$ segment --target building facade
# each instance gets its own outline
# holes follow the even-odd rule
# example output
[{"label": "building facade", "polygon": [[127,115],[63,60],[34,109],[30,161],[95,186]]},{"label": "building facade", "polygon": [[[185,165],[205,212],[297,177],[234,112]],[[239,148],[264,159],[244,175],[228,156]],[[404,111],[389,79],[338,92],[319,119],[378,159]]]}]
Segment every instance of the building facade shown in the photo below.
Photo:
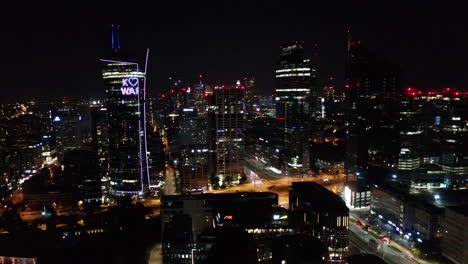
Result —
[{"label": "building facade", "polygon": [[213,92],[214,120],[211,124],[214,128],[212,132],[215,133],[215,145],[213,146],[216,150],[216,175],[220,181],[228,183],[238,181],[242,175],[244,170],[244,151],[245,113],[244,104],[245,88],[233,86],[216,86]]}]

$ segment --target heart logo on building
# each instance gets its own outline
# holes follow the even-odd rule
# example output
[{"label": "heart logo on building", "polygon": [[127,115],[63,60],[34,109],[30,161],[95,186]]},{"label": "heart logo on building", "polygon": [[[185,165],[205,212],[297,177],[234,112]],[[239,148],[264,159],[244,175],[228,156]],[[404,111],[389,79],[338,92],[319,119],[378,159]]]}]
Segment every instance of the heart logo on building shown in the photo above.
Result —
[{"label": "heart logo on building", "polygon": [[139,79],[134,77],[132,78],[128,78],[128,82],[130,85],[130,86],[134,87],[138,85],[139,81]]}]

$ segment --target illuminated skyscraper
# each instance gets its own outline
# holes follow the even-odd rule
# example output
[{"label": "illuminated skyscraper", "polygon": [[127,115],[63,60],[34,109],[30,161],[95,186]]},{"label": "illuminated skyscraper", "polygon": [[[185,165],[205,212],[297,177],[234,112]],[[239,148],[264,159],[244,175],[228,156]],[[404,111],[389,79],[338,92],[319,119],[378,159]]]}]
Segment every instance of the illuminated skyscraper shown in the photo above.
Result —
[{"label": "illuminated skyscraper", "polygon": [[297,41],[289,45],[282,47],[279,61],[275,72],[276,84],[276,118],[283,121],[285,155],[284,159],[285,163],[283,168],[285,172],[291,170],[307,171],[309,166],[309,151],[307,143],[307,120],[310,107],[311,97],[316,92],[312,90],[312,85],[316,77],[316,68],[312,67],[310,60],[305,58],[304,53],[303,42]]},{"label": "illuminated skyscraper", "polygon": [[214,89],[213,97],[215,109],[214,112],[214,124],[216,155],[216,174],[221,181],[231,182],[239,180],[243,173],[244,167],[244,106],[245,86],[238,87],[232,86],[219,86]]},{"label": "illuminated skyscraper", "polygon": [[[392,147],[396,146],[394,134],[394,118],[390,118],[391,113],[397,110],[393,106],[397,105],[395,96],[399,90],[399,65],[390,63],[369,53],[365,45],[360,41],[352,41],[348,31],[348,37],[346,58],[345,99],[346,110],[345,115],[346,141],[345,166],[346,176],[352,176],[357,178],[359,192],[367,192],[369,187],[369,161],[376,163],[382,162],[388,164],[393,163],[393,159],[397,159],[398,152],[394,153]],[[386,141],[377,144],[388,157],[384,157],[385,162],[374,159],[376,150],[372,144],[379,139],[381,131],[386,131]],[[371,153],[374,157],[370,157]]]},{"label": "illuminated skyscraper", "polygon": [[110,191],[113,196],[129,196],[134,195],[141,196],[148,190],[149,176],[148,155],[146,137],[146,107],[145,82],[146,68],[144,72],[136,62],[121,61],[120,56],[120,43],[118,37],[118,27],[113,27],[112,40],[114,55],[115,59],[109,60],[100,59],[103,64],[102,75],[106,90],[106,106],[108,115],[109,155],[109,169]]},{"label": "illuminated skyscraper", "polygon": [[[309,59],[304,58],[304,53],[303,42],[298,41],[281,48],[280,58],[275,73],[276,82],[277,118],[284,118],[296,116],[303,113],[307,97],[312,93],[311,89],[313,79],[316,77],[315,74],[316,69],[312,69]],[[296,117],[294,120],[289,120],[289,122],[300,122]]]}]

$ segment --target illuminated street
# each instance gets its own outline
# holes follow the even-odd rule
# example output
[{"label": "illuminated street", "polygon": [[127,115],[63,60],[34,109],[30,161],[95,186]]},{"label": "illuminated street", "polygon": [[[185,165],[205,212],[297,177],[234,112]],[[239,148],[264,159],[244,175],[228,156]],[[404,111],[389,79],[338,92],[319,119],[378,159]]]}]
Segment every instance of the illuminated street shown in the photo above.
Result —
[{"label": "illuminated street", "polygon": [[[429,264],[429,262],[423,260],[415,256],[408,250],[395,242],[390,243],[391,247],[386,245],[380,240],[372,236],[360,226],[356,225],[356,220],[360,219],[355,211],[351,210],[350,213],[350,217],[352,221],[350,221],[350,232],[354,233],[350,236],[350,241],[351,245],[359,249],[362,253],[367,252],[372,254],[376,254],[384,259],[391,259],[392,263],[413,264],[421,263],[422,264]],[[370,239],[374,239],[380,245],[376,253],[371,250],[368,245]],[[353,236],[359,236],[359,239]],[[363,243],[364,240],[367,243]]]},{"label": "illuminated street", "polygon": [[291,177],[286,177],[275,179],[260,179],[257,174],[249,170],[247,170],[249,173],[248,178],[249,176],[251,182],[230,187],[224,189],[214,190],[210,191],[210,193],[216,193],[245,192],[273,192],[279,195],[279,205],[288,208],[289,196],[289,189],[293,181],[294,182],[301,182],[314,181],[319,183],[335,193],[338,193],[342,191],[344,183],[344,177],[341,177],[341,179],[333,180],[326,180],[330,177],[327,175],[322,175],[314,177],[295,178]]}]

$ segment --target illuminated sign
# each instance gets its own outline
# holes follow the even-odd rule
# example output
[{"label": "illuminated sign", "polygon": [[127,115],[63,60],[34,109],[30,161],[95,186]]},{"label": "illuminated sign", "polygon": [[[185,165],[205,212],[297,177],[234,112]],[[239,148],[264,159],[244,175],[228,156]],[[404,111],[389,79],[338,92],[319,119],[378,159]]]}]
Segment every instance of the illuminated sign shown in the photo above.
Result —
[{"label": "illuminated sign", "polygon": [[121,90],[122,95],[138,95],[139,85],[139,79],[135,77],[130,77],[132,78],[123,78],[122,81],[122,87],[120,88]]},{"label": "illuminated sign", "polygon": [[226,217],[225,215],[223,219],[226,220],[232,220],[233,218],[233,216],[231,215],[226,215]]}]

